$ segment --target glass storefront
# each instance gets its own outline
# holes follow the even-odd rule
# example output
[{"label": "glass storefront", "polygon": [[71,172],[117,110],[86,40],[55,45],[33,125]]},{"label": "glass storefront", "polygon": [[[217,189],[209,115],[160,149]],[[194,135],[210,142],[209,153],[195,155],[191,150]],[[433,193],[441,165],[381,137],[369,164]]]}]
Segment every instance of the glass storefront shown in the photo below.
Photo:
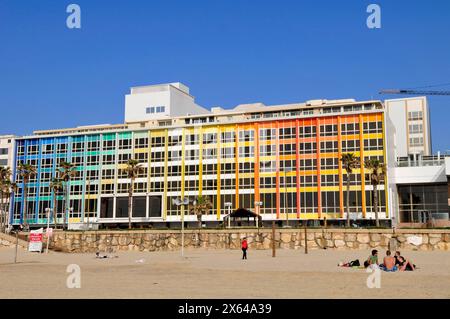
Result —
[{"label": "glass storefront", "polygon": [[398,185],[399,207],[399,214],[400,222],[408,223],[411,222],[425,222],[429,220],[429,218],[449,220],[448,189],[448,184],[434,184],[432,185]]}]

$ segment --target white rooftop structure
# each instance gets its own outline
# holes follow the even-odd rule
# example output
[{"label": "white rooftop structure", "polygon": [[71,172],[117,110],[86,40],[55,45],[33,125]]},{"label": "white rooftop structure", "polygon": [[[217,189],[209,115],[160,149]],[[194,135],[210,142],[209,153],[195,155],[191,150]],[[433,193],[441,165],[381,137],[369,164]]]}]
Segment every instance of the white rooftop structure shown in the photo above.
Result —
[{"label": "white rooftop structure", "polygon": [[174,83],[133,87],[130,93],[125,96],[125,123],[145,121],[160,119],[171,118],[179,116],[184,116],[210,113],[208,110],[196,104],[193,97],[189,92],[189,88],[181,83],[178,82]]}]

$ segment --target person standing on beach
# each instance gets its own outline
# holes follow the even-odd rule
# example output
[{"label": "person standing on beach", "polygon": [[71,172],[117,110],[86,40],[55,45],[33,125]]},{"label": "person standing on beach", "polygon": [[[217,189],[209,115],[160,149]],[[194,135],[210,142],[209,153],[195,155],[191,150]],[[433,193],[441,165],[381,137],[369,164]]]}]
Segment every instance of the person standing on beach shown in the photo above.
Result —
[{"label": "person standing on beach", "polygon": [[242,242],[241,246],[243,253],[243,255],[242,259],[247,259],[247,255],[248,243],[246,237],[244,237]]}]

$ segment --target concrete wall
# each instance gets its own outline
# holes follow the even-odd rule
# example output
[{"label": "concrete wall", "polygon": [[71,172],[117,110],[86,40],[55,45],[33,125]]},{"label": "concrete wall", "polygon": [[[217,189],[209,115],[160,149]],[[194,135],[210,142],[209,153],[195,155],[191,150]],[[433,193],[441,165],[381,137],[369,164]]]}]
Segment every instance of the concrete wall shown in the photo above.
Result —
[{"label": "concrete wall", "polygon": [[447,183],[447,178],[444,165],[440,166],[430,166],[408,167],[397,167],[394,169],[395,173],[395,180],[396,184],[410,184],[433,183]]},{"label": "concrete wall", "polygon": [[[450,230],[398,230],[394,232],[390,230],[347,230],[331,229],[327,230],[315,229],[308,229],[306,234],[308,249],[351,249],[368,250],[375,248],[382,250],[388,249],[391,238],[395,245],[390,249],[433,250],[450,250]],[[51,249],[67,252],[84,252],[141,251],[168,251],[181,249],[181,233],[165,230],[158,231],[129,231],[91,232],[56,232],[50,243]],[[250,249],[272,249],[272,229],[243,229],[241,230],[190,230],[185,232],[185,247],[193,249],[197,248],[214,249],[240,249],[240,239],[247,236]],[[276,247],[280,249],[304,249],[305,241],[305,229],[277,229],[275,233]],[[411,238],[420,239],[421,243],[417,245],[410,243]]]}]

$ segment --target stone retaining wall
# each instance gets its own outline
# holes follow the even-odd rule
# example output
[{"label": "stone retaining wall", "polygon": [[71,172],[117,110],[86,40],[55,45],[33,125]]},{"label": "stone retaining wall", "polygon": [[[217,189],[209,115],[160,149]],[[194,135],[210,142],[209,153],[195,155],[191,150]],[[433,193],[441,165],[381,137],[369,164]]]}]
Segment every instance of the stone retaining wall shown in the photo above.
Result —
[{"label": "stone retaining wall", "polygon": [[[16,238],[13,236],[2,233],[0,233],[0,248],[3,247],[8,247],[15,246],[16,242]],[[19,240],[19,246],[26,249],[28,247],[28,243],[27,242],[20,239]]]},{"label": "stone retaining wall", "polygon": [[[308,249],[353,249],[368,250],[372,248],[389,249],[436,250],[450,250],[450,230],[389,230],[370,230],[308,229],[306,234]],[[147,230],[145,231],[97,231],[75,232],[56,232],[52,238],[50,244],[51,249],[67,252],[90,252],[125,251],[129,250],[138,251],[160,251],[181,249],[181,233],[173,230]],[[185,230],[185,248],[225,249],[240,249],[240,239],[247,236],[250,249],[271,249],[272,237],[271,229],[242,229],[238,230]],[[276,248],[281,249],[304,249],[305,241],[305,229],[277,229],[275,235]],[[411,238],[422,242],[411,244]]]}]

